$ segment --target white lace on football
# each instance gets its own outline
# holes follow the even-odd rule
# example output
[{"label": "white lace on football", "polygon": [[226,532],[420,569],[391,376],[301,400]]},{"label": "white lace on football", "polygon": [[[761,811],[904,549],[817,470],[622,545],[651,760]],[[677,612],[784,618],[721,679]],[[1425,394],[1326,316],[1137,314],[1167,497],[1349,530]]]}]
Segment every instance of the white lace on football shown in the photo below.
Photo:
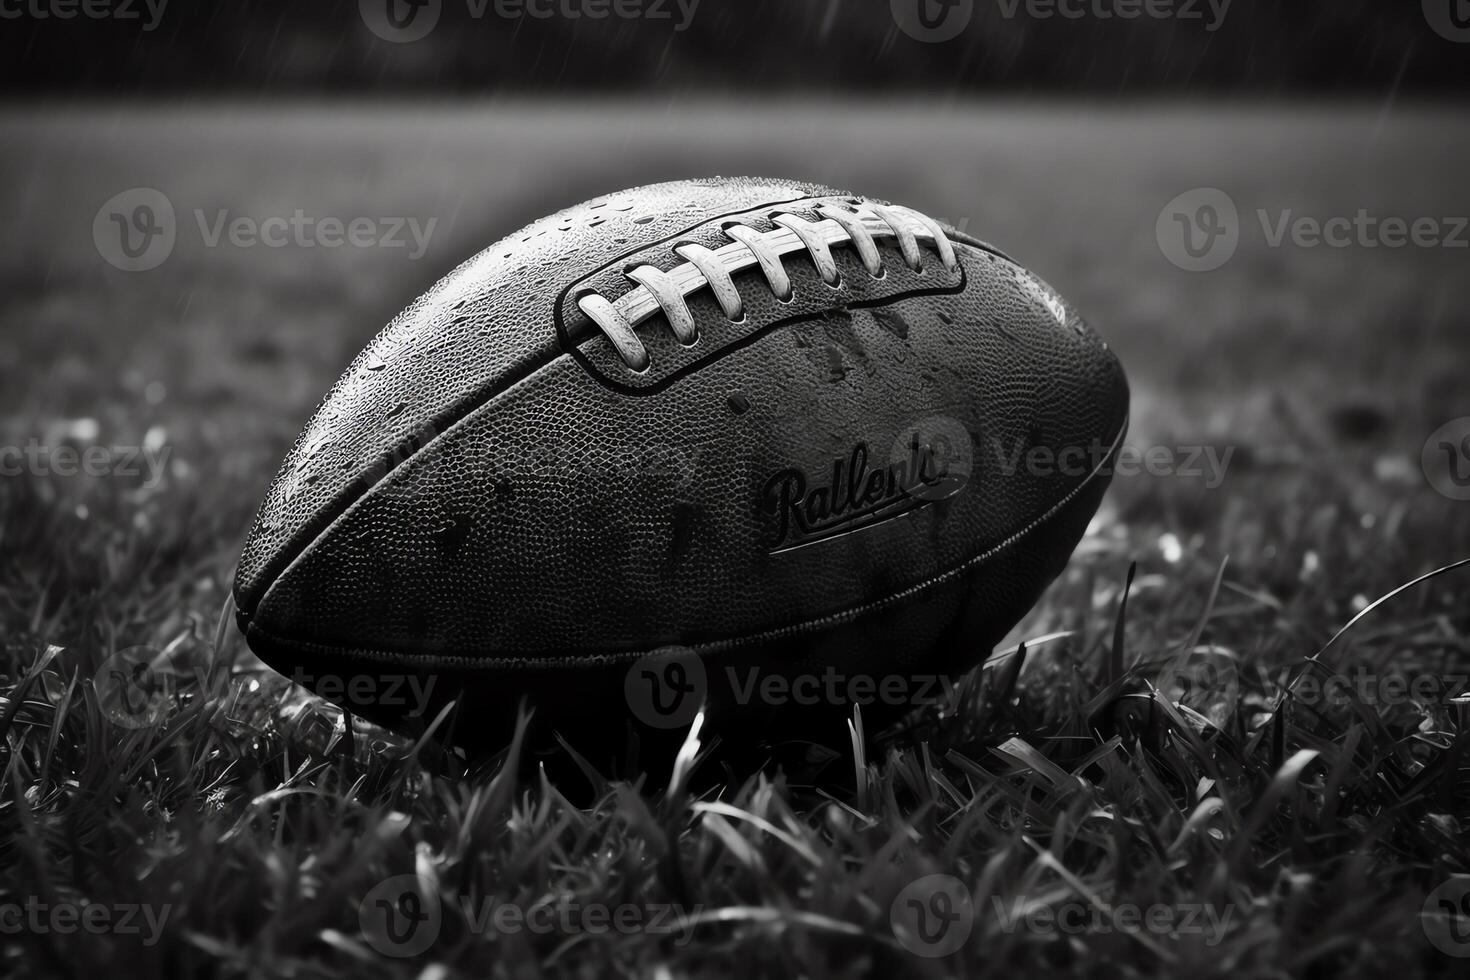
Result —
[{"label": "white lace on football", "polygon": [[836,287],[839,277],[832,246],[853,247],[870,276],[882,277],[883,265],[877,240],[893,239],[906,264],[915,271],[923,271],[922,242],[933,248],[948,272],[959,265],[952,244],[937,222],[909,208],[865,204],[852,211],[824,204],[815,208],[821,220],[813,222],[794,214],[780,213],[771,218],[777,227],[766,233],[734,223],[723,230],[731,242],[717,249],[686,243],[673,249],[685,262],[666,272],[649,265],[639,266],[625,273],[637,286],[614,302],[594,292],[578,297],[578,306],[602,331],[631,370],[642,372],[650,365],[648,353],[634,328],[661,311],[678,341],[688,347],[700,339],[687,297],[708,287],[727,318],[739,322],[744,316],[744,303],[733,281],[734,274],[758,267],[778,300],[790,301],[794,295],[783,257],[804,251],[825,283]]}]

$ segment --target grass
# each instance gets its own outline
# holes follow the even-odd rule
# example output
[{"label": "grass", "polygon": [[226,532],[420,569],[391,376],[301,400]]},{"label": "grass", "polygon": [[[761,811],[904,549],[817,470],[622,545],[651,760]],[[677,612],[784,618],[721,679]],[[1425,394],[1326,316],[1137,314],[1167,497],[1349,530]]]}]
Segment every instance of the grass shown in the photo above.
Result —
[{"label": "grass", "polygon": [[[1178,137],[1192,125],[1163,111],[1100,153],[1105,167],[1153,174],[1102,202],[1024,173],[1041,147],[1050,173],[1095,152],[1094,133],[1067,120],[977,118],[976,131],[1009,133],[1009,148],[977,151],[1014,187],[993,238],[1031,237],[1018,252],[1103,321],[1139,388],[1139,440],[1237,449],[1220,485],[1184,476],[1121,478],[1068,570],[1013,636],[1025,649],[995,658],[920,722],[921,744],[881,736],[856,747],[840,778],[817,785],[771,770],[710,786],[691,756],[667,785],[608,783],[575,803],[514,750],[474,763],[356,724],[264,669],[220,623],[240,537],[279,457],[314,400],[375,325],[468,248],[461,229],[416,268],[376,255],[182,253],[158,277],[115,275],[86,257],[88,223],[57,223],[27,252],[7,243],[0,380],[15,395],[0,422],[9,441],[34,433],[80,445],[136,443],[157,426],[173,451],[165,479],[32,476],[0,479],[0,754],[0,907],[31,910],[100,905],[112,928],[0,927],[0,974],[19,977],[81,974],[412,977],[495,976],[1431,976],[1460,965],[1429,942],[1453,924],[1431,890],[1470,872],[1464,682],[1470,660],[1470,571],[1451,570],[1395,595],[1334,637],[1378,598],[1470,553],[1468,508],[1434,493],[1416,471],[1424,436],[1465,406],[1452,376],[1464,362],[1463,279],[1451,256],[1247,252],[1218,276],[1189,279],[1148,254],[1154,214],[1180,188],[1218,181],[1242,198],[1289,199],[1367,124],[1353,112],[1323,118],[1264,166],[1250,133],[1270,146],[1294,128],[1273,117],[1227,120],[1219,159]],[[142,113],[139,142],[10,119],[4,192],[22,224],[41,195],[81,214],[107,198],[87,164],[91,139],[117,150],[123,175],[188,198],[237,136],[207,131],[192,151],[148,151],[169,121]],[[401,182],[400,214],[446,193],[440,178],[458,173],[487,213],[532,206],[498,202],[449,126],[414,179],[383,132],[329,133],[269,165],[270,146],[250,150],[269,180],[215,179],[340,210],[360,208],[339,173],[362,167],[366,200]],[[1318,189],[1297,206],[1351,213],[1358,205],[1453,212],[1459,183],[1404,169],[1455,142],[1407,127],[1399,140],[1367,145],[1364,185]],[[162,688],[155,725],[116,725],[114,655],[139,646],[152,651]],[[433,949],[406,957],[376,903],[390,898],[438,925]],[[584,138],[507,119],[485,125],[521,133],[510,161]],[[764,170],[794,172],[874,190],[859,174],[825,174],[772,143]],[[978,212],[976,193],[915,178],[905,201],[943,193]],[[1083,259],[1098,254],[1155,287],[1128,289]],[[1353,683],[1327,699],[1313,679],[1329,674]],[[539,175],[539,196],[584,179]],[[639,130],[659,147],[659,112]],[[936,138],[964,142],[941,117]],[[1135,906],[1156,925],[1129,926]],[[1111,250],[1097,229],[1123,230]]]}]

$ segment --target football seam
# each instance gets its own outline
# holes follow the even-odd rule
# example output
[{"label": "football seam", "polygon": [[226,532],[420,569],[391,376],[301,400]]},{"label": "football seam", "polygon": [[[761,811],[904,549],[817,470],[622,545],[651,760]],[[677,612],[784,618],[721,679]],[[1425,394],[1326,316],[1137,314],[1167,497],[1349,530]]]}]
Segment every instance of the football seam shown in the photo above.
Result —
[{"label": "football seam", "polygon": [[363,486],[360,478],[351,481],[293,535],[282,546],[275,560],[264,565],[255,577],[256,581],[266,583],[258,587],[259,597],[250,609],[237,606],[237,617],[248,624],[280,579],[345,515],[404,466],[416,459],[442,438],[493,401],[565,357],[565,353],[557,352],[546,358],[530,361],[517,373],[447,408],[429,421],[427,428],[436,433],[432,439],[410,452],[403,451],[414,445],[414,438],[422,434],[426,426],[419,425],[407,436],[382,453],[368,471],[381,466],[385,467],[373,481]]},{"label": "football seam", "polygon": [[[816,631],[876,612],[961,576],[997,556],[1057,516],[1088,488],[1092,487],[1116,457],[1129,428],[1130,417],[1125,415],[1108,451],[1088,475],[1051,506],[1024,527],[984,551],[947,570],[897,592],[847,609],[796,623],[739,636],[693,644],[665,643],[658,646],[683,646],[695,653],[717,652]],[[292,641],[252,622],[246,631],[280,649],[375,662],[399,661],[414,669],[536,670],[578,664],[612,665],[635,661],[651,652],[647,650],[589,653],[557,657],[541,656],[479,657],[423,655],[405,651],[376,650],[323,643]]]}]

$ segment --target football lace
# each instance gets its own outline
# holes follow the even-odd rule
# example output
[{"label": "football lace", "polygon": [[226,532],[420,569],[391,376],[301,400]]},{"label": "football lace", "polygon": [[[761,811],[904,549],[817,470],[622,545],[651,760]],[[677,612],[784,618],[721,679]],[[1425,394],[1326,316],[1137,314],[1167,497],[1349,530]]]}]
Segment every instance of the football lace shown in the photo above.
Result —
[{"label": "football lace", "polygon": [[593,291],[577,297],[578,307],[605,335],[629,369],[640,374],[651,366],[647,349],[636,333],[636,327],[662,311],[677,341],[686,346],[698,344],[699,334],[687,298],[708,287],[728,320],[738,323],[744,319],[744,304],[732,276],[757,267],[780,302],[791,302],[794,295],[783,257],[805,251],[825,284],[836,288],[840,282],[832,247],[853,247],[869,275],[880,280],[886,273],[878,247],[878,239],[893,239],[907,265],[916,272],[923,272],[921,241],[937,253],[947,271],[953,272],[959,265],[952,243],[936,221],[908,208],[867,203],[850,210],[821,202],[813,210],[820,220],[813,222],[793,213],[777,212],[771,218],[776,227],[766,233],[735,222],[722,228],[730,243],[714,249],[689,242],[673,249],[685,262],[666,272],[646,263],[624,273],[636,286],[614,302]]}]

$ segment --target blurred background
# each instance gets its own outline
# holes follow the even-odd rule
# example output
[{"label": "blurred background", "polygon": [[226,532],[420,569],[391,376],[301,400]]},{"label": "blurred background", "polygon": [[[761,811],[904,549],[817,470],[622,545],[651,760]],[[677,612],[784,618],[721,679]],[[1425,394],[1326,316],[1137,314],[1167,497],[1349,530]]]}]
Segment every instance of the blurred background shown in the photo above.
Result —
[{"label": "blurred background", "polygon": [[1124,95],[1359,93],[1386,100],[1398,94],[1465,92],[1464,38],[1470,19],[1459,0],[1270,3],[1263,0],[359,0],[306,4],[284,0],[191,4],[178,0],[92,0],[96,15],[67,9],[66,0],[16,0],[5,13],[8,57],[0,71],[10,93],[78,96],[339,94],[384,96],[498,93],[648,93],[665,99],[709,91],[738,94],[798,90],[844,93],[930,92],[951,98],[1000,90],[1058,93],[1094,100]]},{"label": "blurred background", "polygon": [[[6,473],[3,589],[36,597],[58,574],[103,588],[110,548],[157,548],[159,587],[176,600],[179,562],[199,571],[184,609],[211,617],[222,600],[245,527],[286,449],[341,368],[396,312],[467,257],[547,212],[632,185],[694,176],[747,174],[806,179],[913,206],[1005,249],[1073,299],[1118,350],[1135,384],[1134,442],[1174,452],[1174,470],[1119,479],[1103,521],[1202,549],[1297,570],[1301,557],[1276,554],[1264,525],[1302,518],[1302,495],[1378,515],[1413,566],[1450,553],[1463,510],[1439,428],[1466,417],[1470,135],[1462,102],[1470,82],[1470,12],[1465,1],[1300,3],[1193,0],[371,0],[349,3],[17,0],[0,5],[0,77],[0,446],[99,446],[100,474]],[[1198,446],[1230,451],[1228,471],[1186,472],[1181,460]],[[131,452],[159,465],[130,476],[119,462]],[[149,593],[148,567],[117,588]],[[1366,555],[1386,547],[1376,533],[1361,544]]]}]

